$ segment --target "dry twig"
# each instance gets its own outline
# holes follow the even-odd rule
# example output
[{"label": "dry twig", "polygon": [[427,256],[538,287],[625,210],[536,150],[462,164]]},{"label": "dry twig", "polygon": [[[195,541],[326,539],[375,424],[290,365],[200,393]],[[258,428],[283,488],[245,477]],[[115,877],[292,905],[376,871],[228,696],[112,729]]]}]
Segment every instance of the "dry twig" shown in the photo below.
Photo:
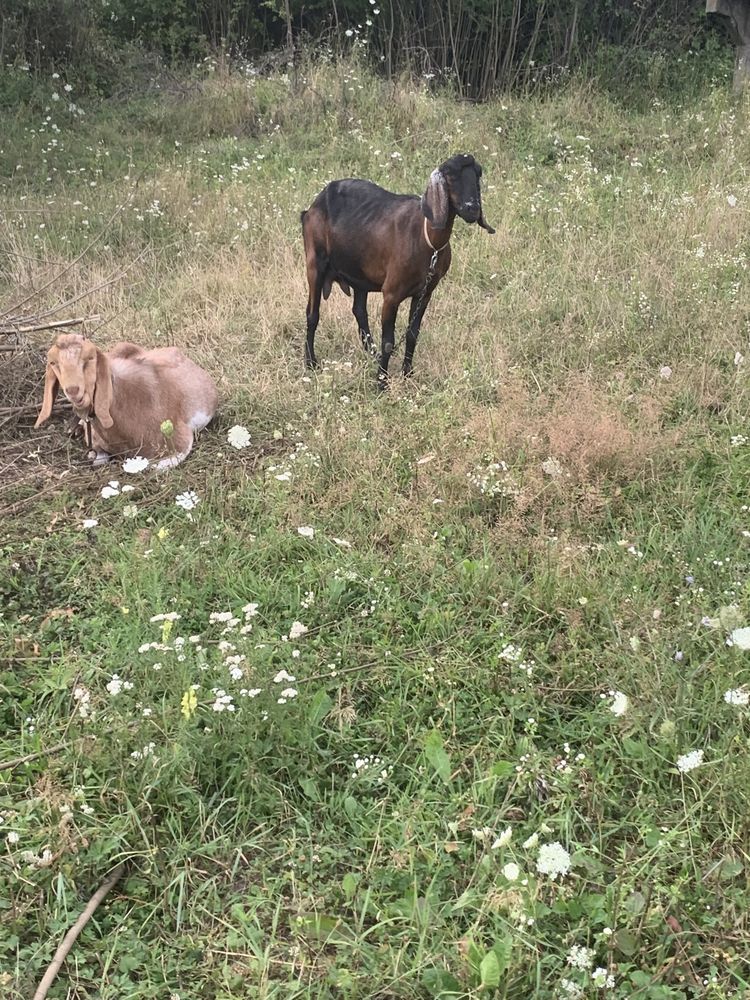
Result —
[{"label": "dry twig", "polygon": [[112,873],[94,894],[76,922],[66,934],[34,995],[33,1000],[44,1000],[48,991],[77,938],[90,919],[101,902],[123,875],[126,867],[125,861],[116,867]]},{"label": "dry twig", "polygon": [[60,743],[47,749],[36,752],[4,762],[0,763],[0,771],[11,769],[33,760],[59,752],[67,747],[68,743]]}]

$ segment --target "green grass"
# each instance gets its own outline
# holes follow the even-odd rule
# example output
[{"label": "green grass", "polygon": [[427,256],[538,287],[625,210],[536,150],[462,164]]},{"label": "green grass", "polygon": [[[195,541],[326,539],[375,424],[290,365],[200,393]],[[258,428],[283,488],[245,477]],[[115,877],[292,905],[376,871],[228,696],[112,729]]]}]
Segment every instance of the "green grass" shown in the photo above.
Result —
[{"label": "green grass", "polygon": [[[84,469],[78,443],[66,444],[61,423],[33,433],[33,417],[3,431],[0,500],[0,761],[66,745],[0,774],[0,985],[11,1000],[30,997],[65,931],[116,863],[127,860],[127,874],[82,933],[49,996],[114,999],[442,997],[742,997],[750,986],[748,905],[749,708],[726,703],[724,693],[750,683],[748,653],[725,642],[732,629],[750,621],[747,561],[748,389],[747,264],[747,109],[716,88],[695,104],[632,111],[587,88],[472,107],[404,85],[390,89],[354,67],[319,67],[298,83],[221,75],[170,93],[84,107],[85,117],[53,115],[61,133],[38,132],[43,116],[33,103],[19,108],[0,145],[2,297],[40,312],[87,292],[75,307],[104,317],[97,341],[177,342],[214,372],[222,387],[222,414],[184,466],[164,477]],[[328,367],[311,378],[301,368],[305,292],[298,215],[328,178],[361,174],[398,190],[421,190],[433,166],[466,147],[485,165],[485,211],[498,236],[456,227],[452,272],[427,312],[414,381],[380,397],[358,351],[349,304],[337,290],[324,306],[317,346]],[[536,868],[540,847],[557,841],[571,855],[570,873],[554,880]],[[605,989],[566,961],[575,945],[615,982]],[[252,447],[236,452],[225,440],[234,422],[250,429]],[[136,489],[105,501],[99,492],[111,477]],[[681,775],[677,756],[702,749],[703,765]],[[188,489],[201,498],[190,516],[174,500]],[[609,711],[616,690],[630,699],[624,716]],[[21,362],[0,355],[6,386]],[[234,711],[215,711],[219,690],[231,696]],[[232,612],[238,623],[210,622],[211,612]]]}]

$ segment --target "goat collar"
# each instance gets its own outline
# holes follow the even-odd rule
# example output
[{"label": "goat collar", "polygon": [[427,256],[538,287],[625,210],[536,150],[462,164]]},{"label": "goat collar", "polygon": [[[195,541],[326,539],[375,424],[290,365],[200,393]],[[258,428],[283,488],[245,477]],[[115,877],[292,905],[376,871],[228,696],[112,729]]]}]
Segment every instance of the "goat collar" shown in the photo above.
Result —
[{"label": "goat collar", "polygon": [[429,237],[427,229],[427,220],[428,219],[424,218],[424,222],[423,229],[424,237],[428,245],[432,251],[436,254],[445,248],[449,243],[449,238],[446,242],[442,247],[438,248],[435,247]]},{"label": "goat collar", "polygon": [[93,410],[89,409],[85,416],[79,418],[79,422],[83,429],[84,439],[86,446],[89,450],[93,448],[92,441],[92,422],[95,416]]}]

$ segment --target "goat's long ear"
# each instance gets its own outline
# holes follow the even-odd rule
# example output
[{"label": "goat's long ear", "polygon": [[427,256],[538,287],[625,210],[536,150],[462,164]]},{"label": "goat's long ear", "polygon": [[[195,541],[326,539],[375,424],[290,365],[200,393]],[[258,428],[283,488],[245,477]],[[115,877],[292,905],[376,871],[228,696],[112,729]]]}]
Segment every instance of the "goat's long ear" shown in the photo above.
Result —
[{"label": "goat's long ear", "polygon": [[435,229],[445,229],[448,220],[449,198],[447,184],[444,176],[439,169],[434,169],[430,177],[427,188],[421,200],[422,213]]},{"label": "goat's long ear", "polygon": [[485,229],[488,233],[492,235],[496,233],[496,230],[487,223],[484,217],[483,209],[480,207],[480,216],[477,223],[481,228]]},{"label": "goat's long ear", "polygon": [[42,405],[38,416],[34,426],[37,428],[49,419],[59,384],[51,364],[51,357],[53,348],[48,354],[48,359],[46,369]]},{"label": "goat's long ear", "polygon": [[112,375],[108,358],[103,352],[97,349],[96,356],[96,379],[93,404],[94,414],[104,428],[110,428],[114,424],[110,412],[112,404]]},{"label": "goat's long ear", "polygon": [[484,214],[481,196],[480,178],[481,176],[481,167],[477,171],[477,197],[480,209],[479,218],[476,223],[490,234],[495,234],[496,230],[487,223]]}]

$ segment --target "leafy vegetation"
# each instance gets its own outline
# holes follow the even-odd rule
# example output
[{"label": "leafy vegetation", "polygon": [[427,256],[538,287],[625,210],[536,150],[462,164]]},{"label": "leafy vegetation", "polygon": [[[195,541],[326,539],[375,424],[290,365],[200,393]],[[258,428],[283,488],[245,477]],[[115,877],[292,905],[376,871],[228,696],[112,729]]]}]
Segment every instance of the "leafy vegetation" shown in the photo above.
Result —
[{"label": "leafy vegetation", "polygon": [[[431,997],[739,998],[748,988],[748,655],[748,445],[747,107],[729,102],[725,82],[696,100],[629,111],[590,87],[468,106],[414,84],[386,85],[355,64],[310,65],[295,79],[209,65],[193,80],[161,78],[151,94],[93,103],[61,72],[14,112],[0,144],[2,295],[9,308],[29,296],[37,312],[70,301],[103,321],[91,331],[98,342],[178,343],[219,379],[223,414],[184,465],[167,476],[90,470],[60,422],[34,433],[30,412],[0,442],[0,761],[42,754],[0,773],[0,985],[12,1000],[29,997],[61,938],[108,871],[125,858],[128,872],[82,933],[50,998]],[[305,284],[298,213],[332,176],[363,175],[398,191],[420,191],[440,160],[466,148],[485,166],[485,211],[496,237],[456,224],[453,268],[427,312],[414,380],[379,396],[346,299],[337,289],[325,305],[317,342],[326,368],[314,377],[302,371]],[[25,363],[41,383],[37,357],[0,355],[6,388]],[[236,449],[227,439],[234,424],[248,428],[251,445]]]}]

